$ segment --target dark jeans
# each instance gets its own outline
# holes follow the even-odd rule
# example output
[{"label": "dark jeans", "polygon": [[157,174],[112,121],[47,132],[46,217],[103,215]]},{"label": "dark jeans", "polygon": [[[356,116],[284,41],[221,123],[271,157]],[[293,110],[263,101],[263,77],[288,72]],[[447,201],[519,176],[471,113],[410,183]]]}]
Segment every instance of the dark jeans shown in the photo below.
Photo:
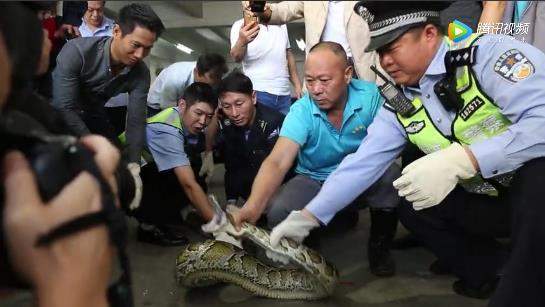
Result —
[{"label": "dark jeans", "polygon": [[256,97],[258,102],[271,108],[283,114],[287,114],[291,105],[291,95],[275,95],[267,92],[261,91],[256,91]]},{"label": "dark jeans", "polygon": [[[517,170],[512,185],[508,190],[502,191],[497,198],[469,193],[458,187],[439,205],[420,211],[415,211],[409,203],[400,204],[399,213],[401,222],[434,253],[442,264],[446,265],[461,279],[470,286],[477,287],[495,278],[499,272],[502,276],[499,285],[489,304],[494,307],[521,306],[545,306],[545,207],[543,203],[541,191],[545,185],[545,157],[528,162]],[[510,255],[496,242],[495,237],[505,236],[510,232],[511,236],[512,250]]]}]

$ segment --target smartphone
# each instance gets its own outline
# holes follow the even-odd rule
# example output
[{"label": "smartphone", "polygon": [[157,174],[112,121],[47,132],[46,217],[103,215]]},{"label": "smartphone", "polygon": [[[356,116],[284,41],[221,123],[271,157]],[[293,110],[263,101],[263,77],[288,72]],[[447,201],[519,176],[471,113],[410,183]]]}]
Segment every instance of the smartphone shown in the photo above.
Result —
[{"label": "smartphone", "polygon": [[245,12],[243,12],[244,23],[244,27],[245,26],[253,21],[255,21],[256,24],[259,24],[259,20],[257,16],[253,16]]},{"label": "smartphone", "polygon": [[265,5],[266,1],[250,1],[250,9],[252,12],[259,13],[263,13],[265,8]]}]

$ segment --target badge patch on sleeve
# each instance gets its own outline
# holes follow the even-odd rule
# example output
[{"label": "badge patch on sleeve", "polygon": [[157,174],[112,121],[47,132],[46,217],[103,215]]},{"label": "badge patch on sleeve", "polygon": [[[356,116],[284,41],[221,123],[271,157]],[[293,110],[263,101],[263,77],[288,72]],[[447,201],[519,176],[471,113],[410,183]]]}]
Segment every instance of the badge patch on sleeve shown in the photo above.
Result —
[{"label": "badge patch on sleeve", "polygon": [[515,83],[525,79],[533,74],[535,70],[533,63],[523,54],[519,50],[515,49],[510,49],[512,50],[507,51],[500,56],[496,62],[494,66],[494,71],[507,80]]},{"label": "badge patch on sleeve", "polygon": [[405,131],[409,134],[415,134],[422,130],[425,126],[425,122],[423,121],[412,121],[406,128],[405,126]]}]

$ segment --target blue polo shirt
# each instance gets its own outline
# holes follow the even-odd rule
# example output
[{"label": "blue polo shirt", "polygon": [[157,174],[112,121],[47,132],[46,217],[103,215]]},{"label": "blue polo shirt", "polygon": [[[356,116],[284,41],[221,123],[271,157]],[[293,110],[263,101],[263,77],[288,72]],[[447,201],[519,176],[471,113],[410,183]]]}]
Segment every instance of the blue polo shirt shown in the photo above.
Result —
[{"label": "blue polo shirt", "polygon": [[345,156],[356,151],[363,139],[367,134],[367,129],[381,106],[383,100],[376,85],[370,82],[353,79],[348,86],[348,100],[345,106],[341,129],[337,130],[329,121],[325,112],[319,109],[308,93],[291,106],[290,110],[286,117],[279,136],[288,138],[301,146],[298,154],[296,172],[319,181],[324,181],[337,167]]}]

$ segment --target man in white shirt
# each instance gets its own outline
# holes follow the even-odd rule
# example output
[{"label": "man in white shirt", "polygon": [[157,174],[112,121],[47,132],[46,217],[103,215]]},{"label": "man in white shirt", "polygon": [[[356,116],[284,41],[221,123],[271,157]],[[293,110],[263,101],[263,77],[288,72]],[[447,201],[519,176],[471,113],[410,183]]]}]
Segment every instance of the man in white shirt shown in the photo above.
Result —
[{"label": "man in white shirt", "polygon": [[349,58],[352,58],[352,52],[346,36],[346,30],[344,24],[344,2],[340,1],[329,1],[328,6],[326,22],[321,37],[321,41],[331,41],[339,43],[345,50]]},{"label": "man in white shirt", "polygon": [[252,81],[259,102],[284,114],[288,112],[291,102],[290,79],[294,87],[296,97],[301,98],[302,86],[296,70],[295,59],[291,51],[286,25],[279,26],[275,25],[260,25],[253,21],[248,24],[244,25],[244,19],[239,19],[232,25],[230,38],[231,42],[231,55],[236,62],[242,62],[243,71]]},{"label": "man in white shirt", "polygon": [[161,71],[150,88],[147,99],[148,113],[148,118],[167,108],[176,106],[181,98],[186,88],[194,82],[205,82],[213,87],[218,84],[222,77],[228,70],[224,57],[218,54],[212,53],[200,55],[197,62],[179,62],[172,64]]},{"label": "man in white shirt", "polygon": [[[357,1],[282,1],[278,3],[267,3],[264,13],[260,14],[260,22],[266,24],[283,24],[303,18],[305,26],[306,53],[315,45],[322,41],[330,41],[338,43],[343,46],[350,62],[353,66],[355,75],[360,79],[373,82],[382,83],[369,66],[374,65],[381,69],[377,54],[373,52],[364,52],[370,38],[368,25],[352,10]],[[251,13],[248,7],[247,1],[243,1],[244,11]]]}]

